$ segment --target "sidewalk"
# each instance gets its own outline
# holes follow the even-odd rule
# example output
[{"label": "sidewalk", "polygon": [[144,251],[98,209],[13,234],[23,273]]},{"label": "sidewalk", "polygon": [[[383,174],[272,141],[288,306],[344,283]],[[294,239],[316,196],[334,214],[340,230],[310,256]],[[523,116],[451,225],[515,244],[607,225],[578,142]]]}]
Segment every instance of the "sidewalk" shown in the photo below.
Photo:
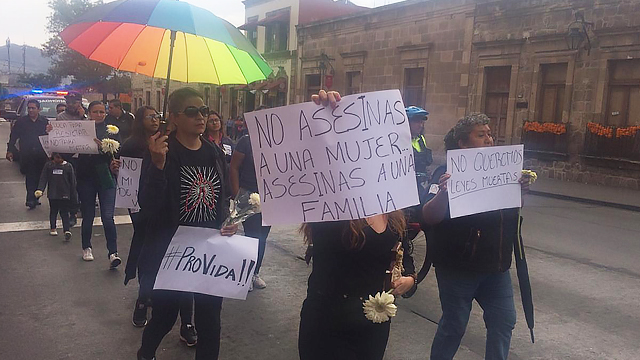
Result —
[{"label": "sidewalk", "polygon": [[586,203],[597,205],[613,207],[628,210],[640,212],[640,191],[605,186],[586,184],[550,179],[539,178],[531,187],[530,194]]}]

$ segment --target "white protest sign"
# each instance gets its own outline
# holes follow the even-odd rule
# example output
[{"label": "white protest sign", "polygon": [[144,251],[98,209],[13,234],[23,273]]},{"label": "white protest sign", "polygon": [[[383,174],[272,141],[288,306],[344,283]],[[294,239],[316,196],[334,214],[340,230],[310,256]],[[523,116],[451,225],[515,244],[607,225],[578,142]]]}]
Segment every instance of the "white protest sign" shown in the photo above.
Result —
[{"label": "white protest sign", "polygon": [[51,156],[51,152],[49,149],[49,144],[48,135],[41,135],[40,137],[39,135],[39,140],[44,151],[48,158],[52,157]]},{"label": "white protest sign", "polygon": [[48,134],[49,148],[50,152],[69,153],[94,154],[99,154],[98,145],[93,141],[96,137],[95,125],[95,121],[50,121],[53,128]]},{"label": "white protest sign", "polygon": [[117,188],[115,206],[117,208],[125,208],[129,209],[133,212],[138,212],[140,208],[138,202],[138,198],[139,180],[141,175],[142,159],[127,157],[120,157],[120,161],[121,165],[119,171],[117,181]]},{"label": "white protest sign", "polygon": [[257,260],[258,248],[258,239],[235,235],[230,237],[221,235],[219,230],[206,228],[180,226],[176,232],[165,254],[155,281],[154,289],[172,290],[198,293],[236,299],[246,299],[247,294]]},{"label": "white protest sign", "polygon": [[357,219],[405,208],[419,203],[410,130],[400,93],[397,89],[342,97],[336,109],[317,105],[312,102],[252,112],[245,115],[250,135],[264,223],[270,225]]},{"label": "white protest sign", "polygon": [[447,151],[447,170],[451,177],[447,183],[450,213],[450,218],[455,218],[473,214],[508,208],[516,208],[521,206],[521,187],[518,182],[521,177],[523,166],[523,155],[524,149],[523,145],[515,145],[511,146],[500,146]]}]

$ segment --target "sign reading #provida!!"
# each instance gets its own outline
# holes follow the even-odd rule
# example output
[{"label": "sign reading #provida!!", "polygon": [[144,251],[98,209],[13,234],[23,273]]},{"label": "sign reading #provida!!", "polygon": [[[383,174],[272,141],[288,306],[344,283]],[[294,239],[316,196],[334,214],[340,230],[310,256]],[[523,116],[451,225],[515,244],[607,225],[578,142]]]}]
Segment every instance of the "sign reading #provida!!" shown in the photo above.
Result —
[{"label": "sign reading #provida!!", "polygon": [[389,212],[418,204],[418,198],[410,131],[400,92],[395,90],[344,96],[335,109],[317,105],[312,102],[252,112],[245,115],[250,134],[264,223],[269,225],[358,219]]}]

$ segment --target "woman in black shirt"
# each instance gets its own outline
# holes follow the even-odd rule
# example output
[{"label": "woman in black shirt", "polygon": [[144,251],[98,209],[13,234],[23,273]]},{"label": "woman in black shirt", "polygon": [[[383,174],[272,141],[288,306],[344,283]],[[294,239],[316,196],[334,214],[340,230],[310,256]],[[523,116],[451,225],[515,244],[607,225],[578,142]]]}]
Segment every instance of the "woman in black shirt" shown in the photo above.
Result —
[{"label": "woman in black shirt", "polygon": [[[178,227],[184,225],[220,229],[229,212],[229,200],[227,186],[227,167],[223,152],[218,147],[203,139],[200,134],[204,133],[209,109],[204,104],[202,95],[190,88],[183,88],[173,92],[169,99],[169,119],[176,130],[167,136],[158,133],[149,138],[149,157],[144,158],[139,197],[141,208],[148,218],[147,232],[138,264],[152,288],[163,257]],[[152,316],[143,333],[142,345],[138,352],[138,359],[154,359],[156,350],[163,338],[171,329],[176,321],[179,309],[181,291],[153,290],[151,297],[153,305]],[[220,345],[220,316],[223,298],[195,293],[195,321],[198,334],[198,345],[196,351],[196,359],[217,359]],[[221,228],[222,235],[233,235],[237,230],[237,225]]]}]

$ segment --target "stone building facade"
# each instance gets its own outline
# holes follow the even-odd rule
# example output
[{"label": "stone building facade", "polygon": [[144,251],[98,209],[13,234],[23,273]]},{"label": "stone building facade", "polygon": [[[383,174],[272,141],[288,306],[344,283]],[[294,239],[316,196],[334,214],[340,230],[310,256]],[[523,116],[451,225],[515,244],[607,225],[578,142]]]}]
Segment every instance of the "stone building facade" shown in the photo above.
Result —
[{"label": "stone building facade", "polygon": [[[470,112],[483,112],[490,116],[497,144],[526,144],[526,166],[549,178],[639,189],[640,174],[640,0],[409,0],[338,19],[313,23],[298,27],[299,76],[297,86],[297,101],[302,101],[321,87],[334,89],[346,94],[396,88],[400,89],[406,104],[424,106],[431,112],[425,131],[429,146],[433,148],[438,160],[443,161],[443,136],[460,117]],[[332,85],[325,81],[327,67],[333,72]]]}]

